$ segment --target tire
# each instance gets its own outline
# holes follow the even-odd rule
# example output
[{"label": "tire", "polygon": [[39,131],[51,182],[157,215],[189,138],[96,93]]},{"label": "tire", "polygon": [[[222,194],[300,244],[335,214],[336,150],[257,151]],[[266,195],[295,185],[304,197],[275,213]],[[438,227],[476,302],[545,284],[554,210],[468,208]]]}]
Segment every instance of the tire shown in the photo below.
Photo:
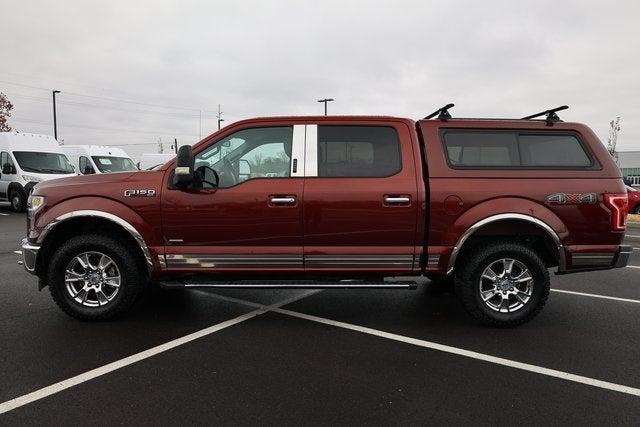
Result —
[{"label": "tire", "polygon": [[[527,322],[537,315],[545,305],[550,291],[549,273],[542,259],[533,251],[524,245],[506,242],[497,242],[482,246],[476,247],[468,251],[466,256],[461,260],[459,272],[456,276],[455,286],[456,292],[467,312],[483,325],[502,328],[518,326]],[[524,269],[528,272],[529,280]]]},{"label": "tire", "polygon": [[[110,237],[97,234],[74,236],[57,249],[51,260],[47,274],[47,280],[54,302],[68,315],[81,320],[98,321],[114,318],[128,310],[134,303],[144,286],[145,275],[139,271],[133,251],[127,246]],[[104,269],[100,268],[104,263]]]},{"label": "tire", "polygon": [[640,204],[637,206],[636,206],[633,212],[633,214],[640,215]]},{"label": "tire", "polygon": [[18,190],[14,190],[11,194],[9,198],[10,204],[11,202],[11,207],[14,212],[24,212],[26,208],[26,197],[22,191]]}]

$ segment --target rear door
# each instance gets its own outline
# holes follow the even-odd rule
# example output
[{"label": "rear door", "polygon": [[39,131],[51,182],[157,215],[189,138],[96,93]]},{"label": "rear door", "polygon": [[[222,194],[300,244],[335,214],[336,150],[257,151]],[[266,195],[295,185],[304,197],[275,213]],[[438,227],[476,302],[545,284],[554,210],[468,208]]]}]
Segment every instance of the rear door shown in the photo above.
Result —
[{"label": "rear door", "polygon": [[306,162],[304,196],[304,250],[305,272],[339,271],[395,273],[410,273],[418,261],[416,255],[417,234],[418,188],[411,136],[408,126],[403,122],[358,123],[312,124],[306,126]]}]

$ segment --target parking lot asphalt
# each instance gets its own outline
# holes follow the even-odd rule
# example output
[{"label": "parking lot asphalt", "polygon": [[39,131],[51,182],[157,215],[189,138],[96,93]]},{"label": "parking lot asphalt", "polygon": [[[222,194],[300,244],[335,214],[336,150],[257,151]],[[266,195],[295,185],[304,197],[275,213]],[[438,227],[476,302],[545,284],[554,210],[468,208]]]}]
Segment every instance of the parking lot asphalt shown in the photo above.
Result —
[{"label": "parking lot asphalt", "polygon": [[[22,270],[13,251],[25,233],[25,218],[0,207],[0,240],[0,425],[63,424],[181,424],[188,423],[229,424],[424,424],[428,423],[483,424],[548,424],[575,423],[637,425],[640,418],[640,268],[634,268],[552,277],[553,291],[542,314],[521,328],[502,330],[481,327],[468,317],[453,294],[425,279],[416,290],[386,290],[262,291],[250,290],[149,292],[130,313],[113,322],[87,323],[70,319],[55,306],[47,290],[38,293],[35,279]],[[640,229],[630,226],[626,241],[640,250]],[[636,249],[629,264],[640,267],[640,252]]]}]

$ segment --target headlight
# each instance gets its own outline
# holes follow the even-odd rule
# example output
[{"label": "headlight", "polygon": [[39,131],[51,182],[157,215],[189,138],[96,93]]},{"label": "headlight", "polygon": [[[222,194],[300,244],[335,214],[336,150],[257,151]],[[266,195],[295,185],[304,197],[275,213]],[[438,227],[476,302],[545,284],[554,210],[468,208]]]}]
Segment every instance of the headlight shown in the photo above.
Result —
[{"label": "headlight", "polygon": [[28,209],[33,212],[37,211],[40,208],[45,204],[45,197],[43,196],[38,196],[30,195],[28,199]]},{"label": "headlight", "polygon": [[21,175],[21,176],[24,181],[37,182],[41,182],[42,180],[42,178],[36,176],[28,175]]}]

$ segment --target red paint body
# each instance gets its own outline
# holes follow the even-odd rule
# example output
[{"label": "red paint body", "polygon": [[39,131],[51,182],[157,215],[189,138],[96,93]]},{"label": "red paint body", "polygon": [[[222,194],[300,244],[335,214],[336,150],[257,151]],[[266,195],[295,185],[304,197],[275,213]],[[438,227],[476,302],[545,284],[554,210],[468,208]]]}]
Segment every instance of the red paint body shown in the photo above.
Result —
[{"label": "red paint body", "polygon": [[629,203],[629,212],[632,213],[636,214],[640,214],[640,191],[628,187],[627,190],[628,197]]},{"label": "red paint body", "polygon": [[[527,215],[545,223],[556,233],[562,244],[568,273],[572,270],[572,254],[584,252],[615,253],[623,239],[623,232],[611,232],[611,213],[603,201],[603,194],[626,192],[620,173],[602,144],[588,127],[574,123],[558,123],[548,126],[544,121],[520,120],[425,120],[417,122],[408,119],[385,117],[284,117],[246,120],[227,127],[196,144],[193,150],[196,154],[228,135],[245,128],[302,124],[381,125],[394,127],[400,139],[402,168],[396,175],[383,178],[342,178],[296,177],[282,179],[262,178],[249,180],[229,188],[182,190],[170,189],[169,178],[175,166],[173,161],[154,171],[92,175],[49,181],[37,185],[34,193],[46,196],[46,205],[35,214],[29,232],[29,240],[37,243],[44,229],[57,218],[72,211],[95,210],[117,215],[136,229],[149,249],[153,264],[152,275],[165,277],[183,273],[261,274],[265,276],[273,273],[329,276],[419,274],[443,275],[447,272],[450,256],[461,236],[475,224],[488,217],[506,213]],[[439,131],[457,128],[469,129],[568,130],[577,133],[599,165],[591,170],[461,170],[448,167]],[[208,255],[298,256],[303,261],[298,265],[171,266],[166,263],[166,256],[175,254]],[[307,262],[307,257],[346,256],[404,256],[416,260],[403,265],[357,266],[347,264],[322,266]],[[596,193],[597,203],[553,205],[546,198],[553,193]],[[296,203],[291,206],[273,206],[268,202],[273,195],[296,197]],[[157,191],[155,197],[123,197],[127,189],[149,189]],[[411,202],[405,206],[386,206],[383,199],[388,195],[408,197]],[[437,263],[427,266],[426,254],[440,255]],[[46,261],[41,259],[39,266],[41,272]]]}]

